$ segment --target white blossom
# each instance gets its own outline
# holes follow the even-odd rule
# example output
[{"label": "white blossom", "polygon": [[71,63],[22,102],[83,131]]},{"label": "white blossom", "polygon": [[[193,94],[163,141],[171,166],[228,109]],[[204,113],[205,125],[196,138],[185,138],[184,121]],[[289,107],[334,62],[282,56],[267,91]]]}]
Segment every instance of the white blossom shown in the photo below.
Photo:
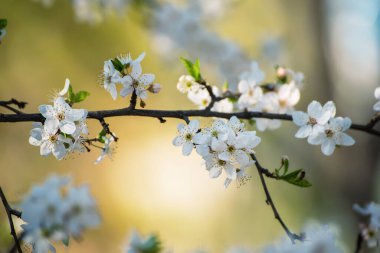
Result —
[{"label": "white blossom", "polygon": [[373,109],[376,111],[380,111],[380,87],[377,87],[374,92],[374,95],[375,97],[378,101],[374,104]]},{"label": "white blossom", "polygon": [[196,82],[194,78],[192,76],[188,75],[182,75],[179,79],[178,83],[177,84],[177,89],[182,93],[187,93],[191,91],[196,91],[200,88],[200,84]]},{"label": "white blossom", "polygon": [[321,145],[321,149],[323,154],[328,155],[326,156],[332,155],[335,149],[336,145],[343,146],[351,146],[355,143],[354,139],[344,132],[349,129],[351,125],[351,120],[347,117],[345,118],[339,117],[331,119],[325,126],[324,130],[314,135],[311,135],[308,140],[310,144],[315,145]]},{"label": "white blossom", "polygon": [[87,111],[83,109],[72,109],[69,104],[66,103],[63,97],[59,97],[54,100],[54,107],[50,105],[43,105],[39,106],[39,110],[42,115],[46,118],[44,125],[45,129],[50,133],[56,133],[59,129],[62,133],[69,134],[73,134],[76,129],[75,121],[84,120],[87,116]]},{"label": "white blossom", "polygon": [[255,81],[251,81],[241,80],[238,85],[238,89],[241,94],[239,98],[238,103],[240,109],[249,109],[254,108],[255,105],[262,99],[263,93],[263,92],[260,86],[259,87]]},{"label": "white blossom", "polygon": [[202,133],[197,133],[199,129],[199,121],[195,120],[191,120],[188,125],[183,125],[185,124],[180,123],[177,128],[179,133],[179,135],[173,139],[173,145],[178,146],[183,146],[182,151],[183,155],[190,155],[194,147],[194,144],[203,144],[208,141],[207,140],[207,136]]},{"label": "white blossom", "polygon": [[293,122],[300,127],[300,128],[295,135],[296,138],[306,138],[315,135],[324,130],[324,126],[328,123],[329,120],[335,116],[336,111],[335,104],[331,101],[328,102],[322,107],[320,103],[316,101],[312,101],[308,106],[307,113],[300,111],[296,111],[292,113]]},{"label": "white blossom", "polygon": [[103,86],[105,90],[109,92],[114,100],[118,99],[117,98],[117,91],[116,84],[121,81],[120,80],[121,76],[119,71],[116,70],[111,60],[108,60],[104,62],[103,75],[104,83],[103,81]]},{"label": "white blossom", "polygon": [[[26,223],[21,226],[25,235],[25,242],[32,247],[33,252],[43,253],[51,251],[56,252],[51,243],[59,241],[67,241],[71,235],[75,238],[80,237],[84,229],[94,227],[98,225],[100,221],[95,202],[90,195],[86,187],[79,187],[77,188],[69,186],[70,178],[65,177],[51,176],[44,184],[35,186],[31,190],[21,203],[20,208],[22,212],[22,218]],[[63,191],[68,188],[68,194],[64,195]]]},{"label": "white blossom", "polygon": [[99,164],[107,155],[111,160],[114,153],[114,148],[112,148],[112,144],[115,140],[113,136],[107,137],[106,138],[105,136],[101,138],[104,140],[104,146],[100,155],[96,160],[94,163],[95,164]]},{"label": "white blossom", "polygon": [[210,103],[211,101],[211,97],[209,93],[206,88],[201,88],[197,90],[190,90],[188,93],[188,97],[193,103],[197,105],[199,109],[203,109],[207,107]]},{"label": "white blossom", "polygon": [[379,204],[372,202],[363,207],[359,206],[358,204],[354,204],[353,208],[356,211],[360,214],[365,216],[369,216],[370,218],[370,225],[372,226],[380,229],[380,204]]}]

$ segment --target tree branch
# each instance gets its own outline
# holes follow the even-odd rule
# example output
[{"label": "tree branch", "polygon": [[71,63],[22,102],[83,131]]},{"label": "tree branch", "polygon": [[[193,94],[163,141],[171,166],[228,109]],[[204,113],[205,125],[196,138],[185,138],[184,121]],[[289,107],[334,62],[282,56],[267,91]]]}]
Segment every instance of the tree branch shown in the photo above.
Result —
[{"label": "tree branch", "polygon": [[[158,118],[169,118],[186,119],[189,117],[213,117],[229,119],[233,116],[235,116],[241,119],[261,118],[282,120],[287,121],[292,121],[292,116],[289,114],[282,114],[259,112],[247,111],[232,113],[226,113],[211,111],[205,109],[201,110],[157,110],[135,109],[131,109],[131,107],[127,107],[127,108],[108,110],[91,111],[87,114],[89,119],[96,119],[98,120],[110,117],[130,116],[134,116]],[[0,122],[44,122],[45,118],[41,114],[37,113],[28,114],[24,113],[25,114],[0,114]],[[369,125],[352,124],[351,129],[371,134],[380,137],[380,131],[367,126]]]},{"label": "tree branch", "polygon": [[21,212],[11,208],[3,192],[1,186],[0,189],[0,198],[1,198],[6,211],[10,226],[11,234],[13,236],[16,248],[19,253],[22,253],[21,247],[15,230],[12,218],[12,215],[17,217],[20,218],[21,218]]},{"label": "tree branch", "polygon": [[23,112],[12,107],[11,105],[15,105],[20,109],[24,109],[27,103],[25,102],[19,101],[13,98],[11,100],[7,101],[0,101],[0,106],[1,106],[17,114],[22,114]]},{"label": "tree branch", "polygon": [[272,178],[273,174],[272,174],[266,169],[261,166],[256,157],[254,154],[251,154],[252,159],[255,160],[255,165],[257,169],[261,182],[264,191],[266,196],[266,203],[271,206],[275,219],[277,219],[293,244],[294,244],[296,240],[303,241],[305,237],[301,234],[302,235],[298,235],[296,234],[291,232],[282,219],[279,213],[278,212],[276,207],[272,199],[265,181],[264,175],[267,175]]},{"label": "tree branch", "polygon": [[362,248],[363,241],[363,237],[361,233],[362,232],[359,232],[357,237],[356,246],[355,253],[360,253]]}]

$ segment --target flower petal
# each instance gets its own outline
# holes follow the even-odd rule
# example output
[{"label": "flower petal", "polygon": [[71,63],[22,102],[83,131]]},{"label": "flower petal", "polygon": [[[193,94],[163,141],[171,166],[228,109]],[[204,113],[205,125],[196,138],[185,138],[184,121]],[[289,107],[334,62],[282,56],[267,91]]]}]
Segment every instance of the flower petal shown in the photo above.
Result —
[{"label": "flower petal", "polygon": [[178,136],[174,138],[172,143],[173,143],[174,146],[180,146],[184,144],[185,140],[183,137],[184,136]]},{"label": "flower petal", "polygon": [[54,116],[54,111],[55,113],[53,106],[49,105],[40,105],[39,108],[39,112],[46,118],[53,118]]},{"label": "flower petal", "polygon": [[303,126],[307,124],[309,120],[309,115],[307,113],[300,111],[296,111],[292,113],[293,122],[298,126]]},{"label": "flower petal", "polygon": [[327,157],[328,156],[332,155],[335,149],[335,142],[331,139],[326,139],[322,144],[321,148],[323,155],[324,153]]},{"label": "flower petal", "polygon": [[139,83],[141,83],[145,85],[149,85],[149,84],[153,83],[154,79],[155,79],[155,75],[153,74],[144,74],[140,76],[139,79]]},{"label": "flower petal", "polygon": [[305,138],[309,136],[312,132],[312,126],[308,125],[304,125],[306,126],[303,126],[299,129],[295,135],[296,138]]},{"label": "flower petal", "polygon": [[63,143],[62,143],[59,142],[54,145],[53,150],[52,152],[55,157],[59,160],[63,159],[67,152]]},{"label": "flower petal", "polygon": [[220,167],[216,166],[212,167],[209,171],[209,174],[210,178],[216,178],[220,176],[218,175],[220,175],[222,171]]},{"label": "flower petal", "polygon": [[187,156],[190,155],[193,149],[193,144],[190,142],[185,142],[183,145],[182,151],[183,155]]},{"label": "flower petal", "polygon": [[191,120],[188,126],[190,132],[192,133],[196,133],[198,131],[199,127],[199,121],[197,120]]},{"label": "flower petal", "polygon": [[54,134],[58,131],[60,123],[58,119],[54,118],[49,118],[51,119],[46,119],[44,126],[45,131],[50,134]]},{"label": "flower petal", "polygon": [[308,106],[307,111],[309,116],[316,119],[319,118],[322,112],[322,107],[320,103],[316,101],[312,101]]},{"label": "flower petal", "polygon": [[66,134],[73,134],[75,132],[76,128],[75,124],[74,123],[74,122],[66,120],[64,120],[60,122],[60,127],[59,127],[62,132]]}]

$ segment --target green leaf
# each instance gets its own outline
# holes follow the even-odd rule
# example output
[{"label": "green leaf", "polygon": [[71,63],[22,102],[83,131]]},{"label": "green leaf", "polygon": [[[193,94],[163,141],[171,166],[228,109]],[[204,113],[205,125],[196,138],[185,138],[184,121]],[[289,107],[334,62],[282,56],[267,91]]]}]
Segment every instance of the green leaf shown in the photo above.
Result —
[{"label": "green leaf", "polygon": [[304,178],[305,174],[305,171],[301,169],[299,169],[283,176],[279,177],[280,180],[283,180],[291,184],[301,187],[308,187],[313,186]]},{"label": "green leaf", "polygon": [[79,92],[75,94],[75,97],[74,102],[77,103],[84,101],[90,94],[89,92],[85,91],[79,91]]},{"label": "green leaf", "polygon": [[75,99],[75,93],[73,91],[71,84],[70,85],[68,91],[68,95],[69,103],[74,103]]},{"label": "green leaf", "polygon": [[110,61],[114,64],[113,65],[117,71],[118,70],[120,72],[122,72],[124,68],[124,66],[120,61],[118,58],[114,58],[114,59]]},{"label": "green leaf", "polygon": [[201,81],[200,66],[200,62],[198,58],[194,64],[189,60],[183,57],[180,57],[180,59],[184,65],[188,72],[197,82],[200,81]]},{"label": "green leaf", "polygon": [[157,236],[151,235],[153,236],[149,236],[140,246],[139,249],[141,253],[157,253],[161,252],[161,243],[158,238]]},{"label": "green leaf", "polygon": [[70,239],[71,238],[67,237],[66,238],[62,240],[62,242],[67,248],[69,245]]},{"label": "green leaf", "polygon": [[8,21],[7,23],[7,19],[0,19],[0,29],[4,29],[7,25]]}]

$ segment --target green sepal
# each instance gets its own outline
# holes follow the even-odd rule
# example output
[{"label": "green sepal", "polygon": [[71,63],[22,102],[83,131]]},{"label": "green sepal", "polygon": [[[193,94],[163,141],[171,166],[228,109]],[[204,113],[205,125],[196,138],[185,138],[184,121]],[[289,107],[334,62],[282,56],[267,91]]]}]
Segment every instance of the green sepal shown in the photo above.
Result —
[{"label": "green sepal", "polygon": [[196,63],[193,63],[189,60],[183,57],[180,57],[180,59],[184,65],[188,72],[195,80],[195,81],[200,82],[202,78],[201,79],[200,66],[200,62],[198,58],[195,62]]},{"label": "green sepal", "polygon": [[122,72],[124,68],[124,66],[120,61],[118,58],[115,58],[111,60],[112,63],[116,70],[119,70],[117,71]]},{"label": "green sepal", "polygon": [[68,97],[69,103],[74,103],[75,97],[75,93],[73,91],[71,84],[69,86],[68,93]]},{"label": "green sepal", "polygon": [[7,25],[8,24],[7,19],[0,19],[0,29],[4,29]]},{"label": "green sepal", "polygon": [[103,128],[99,133],[97,138],[99,139],[99,142],[104,143],[105,143],[104,137],[105,137],[107,133],[106,132]]}]

